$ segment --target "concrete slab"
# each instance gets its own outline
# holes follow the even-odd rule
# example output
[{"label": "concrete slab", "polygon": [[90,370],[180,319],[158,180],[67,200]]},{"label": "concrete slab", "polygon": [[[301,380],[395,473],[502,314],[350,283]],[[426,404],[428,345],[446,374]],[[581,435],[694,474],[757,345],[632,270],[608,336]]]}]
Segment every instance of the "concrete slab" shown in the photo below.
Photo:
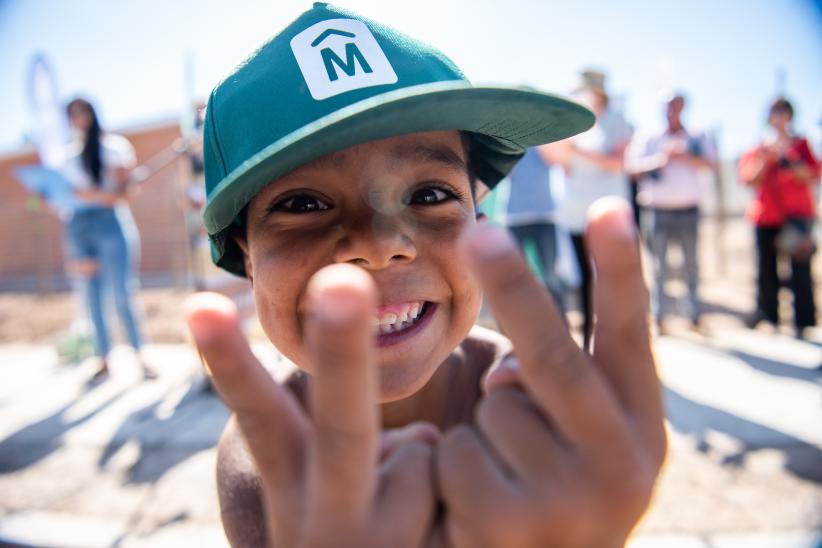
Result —
[{"label": "concrete slab", "polygon": [[13,543],[25,546],[58,546],[62,548],[109,548],[116,545],[125,548],[178,548],[184,546],[196,546],[202,548],[229,548],[220,524],[182,522],[183,516],[178,516],[166,522],[149,527],[136,528],[125,520],[102,519],[77,515],[72,512],[33,512],[11,514],[0,514],[0,544]]},{"label": "concrete slab", "polygon": [[755,534],[715,535],[711,540],[711,548],[822,548],[822,532],[760,532]]},{"label": "concrete slab", "polygon": [[79,516],[72,512],[61,513],[36,511],[27,512],[7,513],[0,514],[0,540],[34,546],[59,546],[63,548],[106,548],[114,545],[127,529],[126,519],[116,520]]},{"label": "concrete slab", "polygon": [[691,535],[647,535],[633,540],[627,544],[626,548],[713,548],[703,540],[698,537]]},{"label": "concrete slab", "polygon": [[822,445],[822,373],[814,368],[822,361],[822,347],[778,335],[764,337],[755,333],[732,330],[715,338],[690,340],[672,337],[661,337],[656,344],[660,374],[664,383],[668,415],[672,425],[679,432],[700,436],[712,431],[728,434],[750,446],[784,446],[801,444]]}]

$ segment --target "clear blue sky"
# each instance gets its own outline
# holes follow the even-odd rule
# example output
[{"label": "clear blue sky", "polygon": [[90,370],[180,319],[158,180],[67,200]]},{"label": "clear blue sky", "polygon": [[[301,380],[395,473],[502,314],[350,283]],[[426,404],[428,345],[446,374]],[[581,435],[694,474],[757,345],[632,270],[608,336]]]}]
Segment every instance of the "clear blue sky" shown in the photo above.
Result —
[{"label": "clear blue sky", "polygon": [[[797,128],[805,133],[822,121],[822,3],[808,0],[639,0],[635,1],[475,0],[350,0],[337,3],[439,46],[477,83],[527,84],[555,92],[567,92],[580,68],[591,66],[606,69],[612,94],[622,98],[628,119],[639,128],[655,124],[662,118],[658,95],[662,87],[685,89],[690,99],[687,121],[704,128],[720,128],[723,153],[731,157],[756,140],[762,130],[765,105],[777,92],[777,69],[785,70],[785,91],[798,108]],[[17,149],[32,126],[25,93],[25,72],[33,54],[44,51],[55,66],[62,97],[84,94],[95,99],[106,127],[113,130],[177,116],[185,102],[185,58],[190,58],[195,68],[194,88],[204,98],[214,84],[249,53],[312,4],[308,1],[286,0],[249,1],[187,0],[0,0],[0,78],[3,100],[0,104],[0,152]]]}]

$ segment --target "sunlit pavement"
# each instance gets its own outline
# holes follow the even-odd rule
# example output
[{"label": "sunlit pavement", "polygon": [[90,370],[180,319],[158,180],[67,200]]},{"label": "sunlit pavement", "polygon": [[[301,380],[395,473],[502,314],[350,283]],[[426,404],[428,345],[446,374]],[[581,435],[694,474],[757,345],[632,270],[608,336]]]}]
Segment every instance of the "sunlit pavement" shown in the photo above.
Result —
[{"label": "sunlit pavement", "polygon": [[[0,539],[38,546],[226,546],[220,527],[214,481],[214,448],[228,414],[214,395],[206,391],[196,355],[184,345],[154,345],[148,348],[150,360],[163,371],[157,381],[141,381],[134,358],[126,348],[118,349],[109,379],[95,386],[87,386],[95,364],[61,365],[50,346],[0,346],[0,521]],[[783,335],[724,326],[708,337],[683,330],[657,338],[656,346],[669,414],[671,452],[653,509],[640,528],[632,548],[818,548],[822,524],[822,374],[815,369],[822,363],[822,337],[805,343]],[[276,354],[262,344],[254,350],[276,368]]]}]

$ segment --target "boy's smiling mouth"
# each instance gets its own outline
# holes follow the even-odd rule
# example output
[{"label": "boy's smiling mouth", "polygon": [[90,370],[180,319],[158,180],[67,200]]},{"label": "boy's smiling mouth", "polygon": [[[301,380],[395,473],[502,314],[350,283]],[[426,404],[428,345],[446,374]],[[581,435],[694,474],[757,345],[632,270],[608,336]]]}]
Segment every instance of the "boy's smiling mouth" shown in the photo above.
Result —
[{"label": "boy's smiling mouth", "polygon": [[372,320],[372,325],[379,328],[378,344],[382,346],[398,343],[418,330],[430,317],[436,308],[436,304],[426,301],[407,301],[379,306]]},{"label": "boy's smiling mouth", "polygon": [[379,326],[380,334],[385,334],[402,330],[414,324],[421,314],[425,301],[407,301],[409,302],[394,303],[378,307],[375,317],[371,320],[374,326]]}]

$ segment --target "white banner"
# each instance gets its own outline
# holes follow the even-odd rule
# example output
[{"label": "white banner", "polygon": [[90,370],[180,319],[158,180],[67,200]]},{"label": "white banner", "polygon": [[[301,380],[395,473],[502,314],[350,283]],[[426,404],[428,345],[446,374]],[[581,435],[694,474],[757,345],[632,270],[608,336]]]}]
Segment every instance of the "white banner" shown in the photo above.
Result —
[{"label": "white banner", "polygon": [[34,121],[34,134],[40,160],[43,166],[54,169],[59,169],[63,165],[65,147],[68,137],[67,118],[57,88],[55,76],[50,64],[43,54],[38,54],[33,59],[29,67],[28,80],[28,89],[29,103]]}]

